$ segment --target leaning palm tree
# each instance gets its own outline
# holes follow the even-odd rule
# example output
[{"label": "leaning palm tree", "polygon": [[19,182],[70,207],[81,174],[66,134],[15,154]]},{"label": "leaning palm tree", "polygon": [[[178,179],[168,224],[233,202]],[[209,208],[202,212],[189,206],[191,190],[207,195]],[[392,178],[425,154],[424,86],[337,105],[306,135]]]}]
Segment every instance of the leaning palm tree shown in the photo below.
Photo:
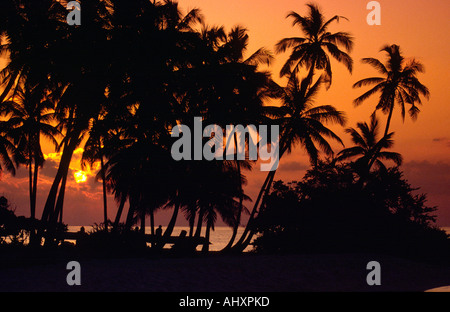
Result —
[{"label": "leaning palm tree", "polygon": [[214,226],[218,215],[220,215],[224,223],[232,227],[239,223],[239,218],[243,208],[241,199],[248,200],[249,198],[242,190],[243,178],[235,165],[232,161],[226,161],[216,160],[214,161],[202,161],[197,164],[193,164],[195,176],[191,181],[195,183],[191,189],[192,197],[192,203],[195,207],[198,213],[197,227],[195,236],[200,236],[203,222],[206,224],[205,235],[205,243],[203,247],[204,252],[209,251],[209,244],[210,232],[214,230]]},{"label": "leaning palm tree", "polygon": [[339,161],[357,158],[354,162],[355,168],[362,178],[369,173],[370,168],[368,164],[373,163],[379,169],[387,169],[382,160],[391,160],[397,165],[401,165],[402,161],[402,157],[400,153],[385,151],[384,149],[392,148],[393,142],[392,138],[394,134],[393,132],[390,133],[378,140],[379,124],[375,114],[372,114],[370,124],[360,122],[356,124],[359,130],[352,128],[344,130],[351,135],[351,139],[355,146],[344,149],[337,154],[336,160]]},{"label": "leaning palm tree", "polygon": [[107,192],[105,172],[105,148],[104,143],[108,130],[106,126],[105,128],[103,117],[104,117],[101,113],[97,118],[93,118],[91,126],[89,132],[89,137],[86,142],[84,147],[81,162],[81,166],[83,170],[87,166],[93,167],[96,162],[100,161],[100,169],[99,174],[102,181],[103,203],[103,211],[104,219],[105,231],[108,231],[108,220],[107,197]]},{"label": "leaning palm tree", "polygon": [[[248,47],[249,37],[246,29],[240,26],[236,26],[226,35],[225,44],[219,48],[218,54],[223,56],[222,64],[226,66],[233,66],[237,78],[228,80],[230,90],[239,90],[231,97],[225,97],[229,99],[221,105],[226,109],[226,113],[215,114],[212,118],[219,122],[216,123],[224,127],[228,124],[239,124],[245,126],[253,124],[265,123],[265,117],[263,101],[270,93],[270,86],[272,82],[270,74],[259,70],[260,65],[270,66],[273,60],[272,53],[264,47],[260,48],[246,58],[245,53]],[[242,187],[242,179],[241,175],[242,169],[251,169],[251,164],[246,160],[239,160],[235,156],[235,163],[237,171],[237,176],[240,186],[240,191],[239,206],[237,218],[237,222],[234,222],[233,231],[229,242],[224,248],[225,251],[231,248],[236,237],[243,209],[244,193]],[[234,139],[235,153],[237,153],[238,142],[236,130],[234,131],[233,138]]]},{"label": "leaning palm tree", "polygon": [[418,81],[417,74],[424,72],[424,67],[418,60],[412,59],[407,63],[402,55],[399,45],[385,45],[380,51],[387,53],[387,60],[384,65],[380,60],[373,58],[363,58],[361,62],[373,66],[384,77],[376,77],[366,78],[357,82],[352,86],[355,88],[374,85],[371,89],[354,100],[356,106],[361,104],[368,98],[377,93],[381,93],[375,110],[380,110],[388,116],[384,133],[385,137],[388,134],[392,115],[396,104],[400,107],[403,121],[406,113],[405,103],[411,105],[408,111],[411,118],[415,121],[420,111],[416,104],[421,104],[421,95],[428,99],[430,94],[428,88]]},{"label": "leaning palm tree", "polygon": [[[308,15],[304,16],[292,11],[287,16],[287,18],[293,18],[293,26],[299,26],[304,35],[303,37],[295,37],[285,38],[279,41],[275,46],[277,54],[284,52],[288,49],[292,48],[292,52],[280,71],[280,76],[289,76],[292,72],[297,73],[301,67],[306,67],[309,71],[307,78],[308,84],[312,84],[315,69],[323,70],[325,74],[324,79],[327,83],[327,88],[331,85],[332,77],[332,72],[329,54],[339,62],[343,63],[348,70],[352,73],[353,61],[347,52],[351,52],[353,45],[353,37],[347,32],[343,32],[329,33],[328,28],[333,22],[337,22],[344,17],[336,15],[327,21],[320,9],[316,4],[307,4],[309,11]],[[342,47],[345,51],[341,50]]]},{"label": "leaning palm tree", "polygon": [[[334,154],[331,146],[327,140],[329,138],[335,140],[343,145],[341,139],[331,130],[324,125],[324,123],[336,123],[340,125],[344,125],[346,121],[344,113],[335,109],[332,105],[328,105],[314,106],[314,99],[323,83],[326,79],[323,75],[310,88],[308,78],[303,79],[300,84],[295,74],[293,72],[285,89],[281,87],[283,105],[280,107],[267,107],[267,112],[276,117],[281,127],[279,146],[279,161],[285,153],[290,153],[296,145],[304,146],[313,166],[317,165],[320,150],[329,155]],[[275,169],[268,174],[255,203],[245,230],[240,239],[233,248],[234,250],[241,251],[247,247],[251,240],[254,234],[252,226],[261,202],[270,190],[276,171]]]}]

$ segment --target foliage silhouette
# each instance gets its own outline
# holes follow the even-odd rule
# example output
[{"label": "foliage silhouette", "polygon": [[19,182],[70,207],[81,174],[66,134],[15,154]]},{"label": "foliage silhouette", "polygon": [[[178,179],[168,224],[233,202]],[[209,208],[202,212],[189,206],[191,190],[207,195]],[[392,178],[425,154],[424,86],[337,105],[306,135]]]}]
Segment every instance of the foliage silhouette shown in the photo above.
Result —
[{"label": "foliage silhouette", "polygon": [[370,125],[364,122],[357,123],[357,128],[361,131],[359,132],[353,128],[346,129],[346,132],[350,134],[352,141],[356,146],[343,149],[337,155],[336,160],[339,161],[345,160],[359,156],[354,162],[355,169],[361,177],[366,177],[370,169],[368,164],[373,163],[376,165],[376,169],[387,171],[386,167],[381,160],[392,160],[396,165],[400,166],[402,162],[403,158],[399,153],[394,152],[382,151],[383,149],[387,149],[393,147],[393,142],[392,138],[394,134],[393,132],[390,133],[378,140],[379,124],[375,114],[373,114],[370,121]]},{"label": "foliage silhouette", "polygon": [[276,53],[285,52],[287,49],[292,48],[292,52],[280,72],[280,76],[289,76],[293,73],[298,73],[303,66],[309,71],[306,80],[307,84],[312,84],[315,69],[324,71],[323,79],[327,84],[327,89],[331,85],[332,79],[332,74],[330,58],[327,54],[326,51],[335,59],[339,62],[343,63],[350,72],[352,72],[353,64],[352,58],[345,52],[340,49],[341,45],[347,52],[351,52],[353,45],[353,38],[349,33],[345,32],[330,33],[327,28],[334,22],[339,22],[340,19],[346,19],[345,17],[336,15],[327,21],[317,4],[311,3],[307,3],[309,14],[304,16],[292,11],[286,16],[293,19],[293,26],[299,26],[304,36],[300,37],[285,38],[279,41],[276,45]]},{"label": "foliage silhouette", "polygon": [[[403,117],[406,104],[410,104],[410,116],[416,118],[421,97],[429,98],[429,90],[417,80],[417,74],[423,72],[423,65],[415,60],[406,63],[397,45],[386,46],[381,50],[389,55],[385,65],[375,58],[366,58],[362,61],[375,67],[383,76],[363,79],[354,84],[354,88],[376,84],[373,88],[354,100],[357,106],[376,92],[382,93],[376,109],[388,114],[384,137],[378,138],[378,123],[374,114],[369,124],[361,122],[347,130],[356,146],[343,149],[331,163],[324,163],[321,156],[334,157],[331,141],[344,145],[329,125],[345,126],[346,115],[334,106],[314,102],[322,86],[329,88],[332,81],[331,58],[343,64],[351,74],[353,38],[348,32],[329,32],[329,26],[346,18],[336,15],[327,20],[316,4],[308,3],[306,16],[291,11],[288,16],[301,31],[303,36],[282,39],[275,46],[275,53],[291,52],[280,73],[287,80],[283,87],[273,81],[269,69],[274,59],[273,53],[264,47],[248,53],[249,35],[245,27],[238,25],[227,31],[224,27],[205,24],[201,10],[193,9],[184,13],[175,1],[157,1],[95,0],[83,2],[83,25],[67,26],[64,1],[5,0],[0,3],[0,53],[9,56],[7,65],[0,73],[0,114],[0,169],[14,173],[18,165],[25,164],[29,170],[31,220],[35,219],[38,170],[44,163],[41,135],[54,144],[61,157],[40,218],[34,223],[27,219],[13,216],[5,204],[1,209],[3,223],[13,235],[38,228],[36,242],[44,238],[47,245],[58,245],[64,236],[63,212],[65,192],[74,151],[83,147],[82,168],[97,168],[97,180],[102,180],[103,220],[78,246],[92,251],[102,245],[109,252],[117,248],[132,252],[145,246],[146,219],[150,218],[151,235],[155,235],[155,213],[160,209],[173,209],[172,216],[161,240],[170,238],[179,216],[183,214],[191,227],[187,239],[198,239],[204,229],[203,251],[209,251],[209,239],[218,218],[234,230],[224,251],[243,251],[258,231],[263,235],[257,239],[257,250],[268,251],[343,249],[364,248],[363,239],[379,248],[411,247],[413,240],[441,234],[431,229],[433,207],[426,207],[426,195],[413,195],[414,190],[404,179],[399,168],[387,168],[381,160],[392,160],[400,166],[401,155],[383,149],[391,149],[393,133],[388,131],[395,103],[400,104]],[[243,233],[236,243],[237,231],[250,199],[245,191],[246,175],[256,163],[246,158],[242,160],[210,161],[176,161],[171,157],[172,129],[177,123],[192,126],[194,118],[199,116],[207,124],[216,124],[225,129],[227,125],[280,125],[279,158],[300,146],[308,153],[312,168],[301,182],[288,185],[278,182],[273,185],[276,169],[268,174],[255,201]],[[118,205],[116,216],[108,220],[107,194],[113,195]],[[235,132],[233,139],[235,145],[251,138],[239,138]],[[324,235],[323,229],[335,231],[336,236]],[[379,229],[385,227],[389,230],[379,236]],[[140,232],[131,230],[139,222]],[[364,188],[359,182],[358,177],[364,177]],[[152,249],[158,251],[165,245],[161,244]],[[204,143],[213,137],[202,137]],[[352,164],[343,162],[356,158]]]},{"label": "foliage silhouette", "polygon": [[257,251],[270,253],[277,252],[299,253],[310,252],[376,252],[407,256],[421,257],[450,256],[447,235],[433,225],[437,217],[431,214],[437,209],[426,205],[426,195],[414,193],[415,189],[403,178],[403,173],[396,167],[371,172],[366,187],[362,190],[357,181],[357,174],[348,163],[335,165],[331,162],[323,162],[310,170],[300,182],[285,183],[279,180],[275,183],[257,220],[258,236],[254,243]]},{"label": "foliage silhouette", "polygon": [[353,101],[355,105],[359,105],[369,97],[377,92],[381,93],[376,109],[388,115],[384,136],[388,135],[392,114],[396,103],[400,106],[402,118],[405,118],[406,111],[405,104],[408,104],[412,107],[407,111],[414,121],[420,111],[416,104],[422,104],[420,97],[421,95],[428,99],[430,94],[428,88],[419,82],[416,74],[424,72],[424,66],[418,61],[413,59],[406,63],[404,58],[398,45],[385,45],[380,51],[387,53],[387,59],[385,64],[374,58],[363,58],[362,62],[372,66],[385,77],[373,77],[360,80],[353,85],[354,89],[369,85],[376,85]]}]

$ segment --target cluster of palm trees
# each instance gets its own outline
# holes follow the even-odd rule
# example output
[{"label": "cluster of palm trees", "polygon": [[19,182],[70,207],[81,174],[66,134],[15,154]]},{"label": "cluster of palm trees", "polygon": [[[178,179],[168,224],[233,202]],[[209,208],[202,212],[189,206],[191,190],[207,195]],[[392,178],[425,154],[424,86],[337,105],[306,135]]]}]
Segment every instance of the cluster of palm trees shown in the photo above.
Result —
[{"label": "cluster of palm trees", "polygon": [[[343,143],[327,124],[345,125],[345,114],[330,105],[314,106],[314,99],[322,86],[329,88],[332,82],[331,57],[343,64],[351,73],[353,62],[349,54],[354,46],[351,34],[344,32],[329,33],[328,26],[344,17],[337,16],[326,20],[317,5],[308,3],[308,13],[303,16],[294,12],[288,15],[304,36],[281,39],[274,48],[277,53],[292,50],[280,74],[288,80],[284,88],[273,81],[270,74],[263,66],[270,65],[274,57],[269,50],[262,47],[246,58],[249,37],[246,28],[236,26],[228,32],[222,27],[206,25],[198,8],[182,14],[176,1],[156,1],[96,0],[82,3],[82,26],[69,26],[66,22],[66,10],[61,1],[7,0],[0,3],[0,52],[9,55],[9,63],[0,73],[3,90],[0,95],[2,119],[0,123],[0,168],[14,174],[16,166],[23,164],[29,168],[31,218],[35,220],[38,173],[44,162],[41,137],[52,142],[61,154],[59,166],[45,203],[40,220],[49,234],[62,221],[65,187],[74,150],[83,146],[82,166],[101,165],[97,178],[102,181],[104,224],[115,230],[126,213],[125,227],[129,228],[139,220],[144,232],[146,216],[150,216],[151,234],[154,234],[154,214],[157,209],[173,208],[173,214],[164,235],[170,236],[181,211],[189,222],[191,236],[199,236],[205,224],[207,240],[219,215],[234,230],[226,250],[242,251],[249,244],[254,234],[252,225],[265,195],[269,191],[276,172],[270,171],[250,211],[250,218],[241,237],[237,240],[237,231],[249,197],[244,192],[245,179],[244,171],[252,168],[254,162],[247,160],[219,161],[174,161],[170,154],[172,126],[179,124],[191,125],[194,116],[201,116],[206,123],[220,125],[224,130],[228,124],[280,124],[280,158],[301,144],[306,150],[314,167],[322,150],[326,155],[334,155],[328,139]],[[389,115],[384,137],[378,143],[361,138],[354,129],[349,131],[359,148],[343,150],[338,156],[342,159],[362,154],[369,170],[379,157],[400,160],[399,156],[380,150],[392,146],[392,133],[387,133],[395,104],[399,103],[405,115],[405,104],[411,105],[409,112],[414,119],[417,115],[421,95],[429,96],[428,90],[415,77],[424,68],[418,61],[405,62],[397,45],[382,48],[389,55],[386,65],[373,58],[362,59],[366,63],[372,65],[385,77],[368,78],[357,82],[354,87],[377,85],[354,101],[358,105],[372,94],[381,93],[378,109]],[[112,194],[119,205],[115,218],[108,215],[107,193]],[[374,131],[377,125],[374,117],[370,126],[357,124],[363,133]],[[281,106],[267,106],[267,98],[279,99]]]}]

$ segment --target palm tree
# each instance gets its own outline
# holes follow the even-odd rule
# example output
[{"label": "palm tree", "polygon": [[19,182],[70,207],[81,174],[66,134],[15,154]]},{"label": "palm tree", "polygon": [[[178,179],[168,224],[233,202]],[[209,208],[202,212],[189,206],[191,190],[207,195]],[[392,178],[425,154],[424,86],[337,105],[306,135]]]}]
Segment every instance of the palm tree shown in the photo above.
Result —
[{"label": "palm tree", "polygon": [[[246,29],[240,26],[235,26],[224,38],[225,43],[218,48],[218,54],[224,59],[220,62],[224,68],[232,66],[236,77],[232,79],[228,79],[228,96],[220,96],[225,99],[222,103],[218,102],[219,110],[209,104],[208,117],[224,128],[229,124],[239,124],[245,126],[259,124],[266,124],[267,119],[265,116],[263,101],[270,94],[270,86],[273,82],[270,77],[270,74],[263,71],[258,70],[259,65],[265,65],[270,66],[273,60],[272,53],[264,48],[260,48],[248,57],[245,57],[249,41],[249,37]],[[240,191],[239,206],[237,218],[237,222],[234,222],[233,231],[228,244],[224,247],[224,251],[230,249],[236,237],[243,209],[244,192],[242,188],[242,182],[241,173],[242,169],[251,169],[251,163],[247,160],[239,160],[235,156],[235,162],[237,173],[237,177],[240,184]],[[237,154],[238,141],[236,131],[233,135],[235,150],[235,154]]]},{"label": "palm tree", "polygon": [[[354,60],[346,53],[351,51],[353,47],[353,38],[348,32],[342,32],[330,33],[327,28],[334,22],[346,17],[336,15],[327,21],[320,9],[316,4],[309,3],[307,6],[309,10],[308,15],[304,16],[292,11],[287,16],[287,18],[293,18],[293,26],[298,25],[303,33],[305,37],[295,37],[285,38],[279,41],[275,46],[277,54],[284,52],[288,49],[292,48],[292,52],[280,71],[280,77],[289,76],[293,73],[298,73],[301,67],[305,67],[309,72],[307,76],[307,83],[312,84],[315,69],[323,70],[325,74],[324,79],[327,83],[327,88],[331,85],[332,79],[332,73],[330,59],[327,52],[335,59],[339,62],[343,63],[351,74]],[[341,50],[342,47],[345,51]]]},{"label": "palm tree", "polygon": [[30,214],[32,219],[35,219],[38,171],[43,165],[44,161],[44,156],[41,148],[40,137],[42,136],[56,147],[58,143],[55,138],[61,134],[51,123],[54,119],[54,106],[52,102],[43,95],[42,86],[37,84],[33,86],[26,83],[24,86],[18,86],[13,97],[8,101],[2,102],[2,113],[7,114],[9,118],[6,122],[9,128],[8,134],[13,140],[18,149],[23,153],[24,161],[28,167],[29,173]]},{"label": "palm tree", "polygon": [[[56,112],[61,120],[60,125],[64,130],[65,136],[60,163],[45,203],[41,219],[53,223],[62,215],[65,189],[65,185],[73,153],[85,138],[88,133],[89,125],[92,119],[98,115],[105,100],[105,94],[110,76],[109,54],[100,52],[110,47],[108,40],[110,36],[111,22],[111,14],[109,8],[109,2],[97,0],[88,2],[85,10],[86,14],[92,13],[92,16],[86,16],[82,27],[73,27],[62,35],[57,41],[59,45],[58,54],[64,55],[65,60],[55,57],[59,69],[53,76],[55,85],[63,86],[58,98]],[[80,48],[78,52],[72,50],[73,45]],[[90,53],[95,50],[99,53]],[[60,17],[49,17],[55,19]],[[67,59],[72,60],[67,63]]]},{"label": "palm tree", "polygon": [[234,229],[240,222],[239,218],[244,208],[242,204],[243,199],[248,201],[249,197],[243,193],[242,186],[243,182],[239,181],[242,177],[234,165],[223,161],[219,161],[210,165],[216,166],[212,170],[210,169],[208,174],[211,178],[204,179],[200,196],[198,202],[199,208],[203,213],[206,223],[205,242],[202,251],[206,252],[209,251],[210,230],[214,230],[214,226],[218,213],[226,224]]},{"label": "palm tree", "polygon": [[386,45],[379,51],[387,53],[387,59],[384,65],[380,60],[373,58],[363,58],[361,62],[373,66],[384,77],[376,77],[366,78],[357,82],[352,86],[355,88],[374,85],[371,89],[354,100],[355,106],[359,105],[372,95],[379,92],[380,96],[376,109],[388,115],[385,129],[384,136],[388,135],[392,115],[395,107],[396,102],[400,107],[403,121],[406,113],[405,103],[411,105],[408,111],[411,118],[415,121],[420,111],[416,104],[421,104],[421,95],[428,99],[430,94],[428,88],[419,82],[416,74],[424,72],[424,67],[418,60],[412,59],[407,63],[402,55],[399,45]]},{"label": "palm tree", "polygon": [[220,160],[214,160],[212,161],[203,161],[191,162],[187,164],[187,168],[191,174],[188,185],[181,190],[180,198],[182,207],[187,208],[185,211],[189,215],[195,218],[195,214],[198,215],[196,231],[192,236],[200,237],[202,229],[202,225],[206,223],[205,238],[205,243],[203,248],[204,253],[209,250],[209,245],[210,231],[214,230],[214,226],[219,214],[225,224],[234,228],[239,221],[238,217],[244,208],[240,200],[250,200],[246,194],[242,194],[242,185],[245,183],[244,178],[238,171],[234,161]]},{"label": "palm tree", "polygon": [[108,128],[104,124],[104,117],[101,113],[97,118],[94,119],[90,128],[89,133],[89,137],[86,142],[84,146],[81,162],[82,169],[84,169],[88,164],[91,168],[98,161],[100,161],[100,167],[99,174],[102,181],[103,203],[103,208],[105,231],[108,231],[107,194],[104,160],[105,156],[106,156],[104,142],[108,133]]},{"label": "palm tree", "polygon": [[353,147],[345,148],[337,154],[336,160],[340,161],[353,158],[358,157],[354,162],[357,172],[359,172],[360,176],[364,177],[370,172],[369,164],[374,163],[378,169],[387,169],[381,160],[390,160],[394,161],[396,165],[401,165],[402,161],[402,157],[400,153],[384,151],[383,149],[387,149],[393,147],[393,142],[392,138],[394,134],[393,132],[390,133],[378,140],[379,124],[375,114],[372,114],[369,126],[366,122],[362,123],[357,123],[357,127],[359,131],[353,128],[349,128],[344,130],[351,135],[352,142],[356,145]]},{"label": "palm tree", "polygon": [[[315,97],[326,78],[322,76],[309,88],[309,78],[304,78],[300,84],[294,72],[292,74],[287,86],[279,89],[282,93],[282,107],[267,107],[268,113],[272,114],[280,124],[281,130],[279,146],[279,160],[286,152],[290,153],[295,146],[299,144],[305,148],[308,155],[313,166],[315,166],[319,158],[319,148],[328,155],[332,155],[333,151],[326,138],[330,138],[337,141],[343,145],[341,139],[331,130],[324,125],[324,123],[336,123],[344,126],[346,119],[343,112],[336,110],[333,106],[329,105],[313,106]],[[276,171],[274,170],[268,174],[255,203],[245,230],[237,244],[233,248],[236,250],[241,251],[247,247],[251,240],[254,234],[252,226],[261,202],[268,193],[271,187]]]},{"label": "palm tree", "polygon": [[18,151],[13,143],[10,139],[8,135],[9,130],[9,126],[4,121],[0,121],[0,176],[4,170],[9,171],[14,177],[16,173],[16,166],[18,165],[20,158],[20,151]]}]

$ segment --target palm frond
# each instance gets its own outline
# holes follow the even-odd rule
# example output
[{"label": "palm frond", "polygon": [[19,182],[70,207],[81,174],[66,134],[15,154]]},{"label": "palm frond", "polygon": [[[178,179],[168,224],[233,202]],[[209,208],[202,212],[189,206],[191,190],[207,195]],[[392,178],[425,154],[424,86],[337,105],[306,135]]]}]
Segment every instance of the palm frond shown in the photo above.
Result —
[{"label": "palm frond", "polygon": [[377,84],[382,82],[386,80],[385,78],[379,77],[372,77],[368,78],[365,78],[360,80],[353,85],[353,88],[358,88],[369,85]]},{"label": "palm frond", "polygon": [[382,62],[377,59],[373,58],[364,58],[360,61],[364,64],[368,64],[375,68],[376,69],[382,74],[387,74],[388,72],[387,68],[385,66]]},{"label": "palm frond", "polygon": [[245,64],[257,66],[257,65],[262,64],[269,66],[271,65],[274,59],[274,56],[273,56],[271,51],[270,51],[265,48],[260,48],[244,61]]},{"label": "palm frond", "polygon": [[395,164],[399,166],[402,164],[403,160],[403,158],[401,154],[395,152],[391,152],[383,151],[379,153],[378,157],[382,159],[390,160],[395,162]]},{"label": "palm frond", "polygon": [[278,53],[282,53],[286,51],[287,49],[291,48],[296,47],[302,44],[307,40],[306,38],[298,37],[291,37],[289,38],[285,38],[280,40],[275,46],[275,52]]},{"label": "palm frond", "polygon": [[353,101],[354,105],[357,106],[361,104],[368,98],[379,91],[383,91],[381,90],[385,87],[385,83],[383,82],[382,82],[377,85],[357,98]]},{"label": "palm frond", "polygon": [[337,32],[335,33],[328,33],[324,35],[322,40],[327,43],[329,43],[335,45],[335,46],[340,45],[344,47],[346,51],[351,52],[353,49],[354,44],[352,35],[350,33],[346,32]]}]

